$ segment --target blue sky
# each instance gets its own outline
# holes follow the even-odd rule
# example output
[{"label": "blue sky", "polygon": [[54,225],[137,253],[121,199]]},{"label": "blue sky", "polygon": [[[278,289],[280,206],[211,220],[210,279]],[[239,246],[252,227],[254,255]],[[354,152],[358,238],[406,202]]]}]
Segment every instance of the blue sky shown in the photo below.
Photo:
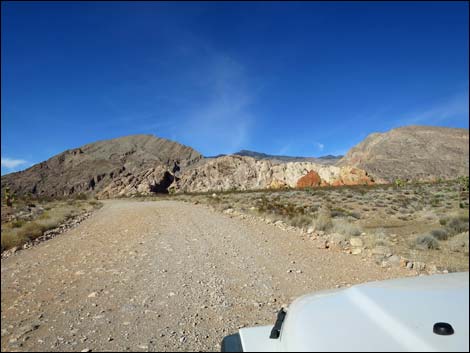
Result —
[{"label": "blue sky", "polygon": [[344,153],[370,133],[410,124],[468,128],[469,80],[468,2],[298,2],[221,3],[199,2],[178,3],[150,2],[1,2],[1,139],[2,174],[28,167],[65,150],[99,140],[140,133],[168,138],[193,147],[205,155],[234,152],[241,149],[249,149],[267,153],[309,156]]}]

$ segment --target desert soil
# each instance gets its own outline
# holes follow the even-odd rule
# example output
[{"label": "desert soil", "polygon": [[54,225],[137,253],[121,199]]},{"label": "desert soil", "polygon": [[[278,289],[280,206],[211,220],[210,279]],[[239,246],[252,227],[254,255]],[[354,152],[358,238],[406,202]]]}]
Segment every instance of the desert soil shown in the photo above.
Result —
[{"label": "desert soil", "polygon": [[235,332],[242,326],[273,325],[278,310],[299,296],[313,291],[347,286],[368,281],[408,276],[415,273],[399,268],[382,269],[368,258],[317,248],[318,243],[296,232],[286,231],[260,221],[235,218],[213,211],[206,206],[174,201],[153,201],[111,200],[76,228],[34,247],[17,253],[1,262],[1,351],[217,351],[224,336]]}]

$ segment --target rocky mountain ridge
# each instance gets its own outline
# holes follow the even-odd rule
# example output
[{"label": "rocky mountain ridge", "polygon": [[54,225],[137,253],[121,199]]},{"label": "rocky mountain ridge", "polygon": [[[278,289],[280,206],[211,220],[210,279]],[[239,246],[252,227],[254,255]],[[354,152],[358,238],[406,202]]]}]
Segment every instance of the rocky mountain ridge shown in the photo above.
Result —
[{"label": "rocky mountain ridge", "polygon": [[[150,135],[132,135],[119,138],[100,141],[69,150],[52,157],[23,171],[2,176],[1,180],[2,188],[9,187],[12,193],[20,195],[29,194],[36,196],[61,197],[80,193],[93,194],[98,194],[105,191],[110,184],[129,183],[133,182],[136,190],[141,183],[140,190],[146,189],[149,193],[158,191],[167,186],[160,185],[162,181],[156,179],[157,173],[167,179],[170,175],[171,180],[163,183],[171,184],[174,174],[201,159],[202,155],[193,149],[175,142]],[[167,173],[162,172],[163,168]]]},{"label": "rocky mountain ridge", "polygon": [[200,192],[222,190],[244,190],[292,187],[306,187],[385,183],[396,179],[409,180],[430,180],[440,178],[452,178],[468,174],[468,129],[459,129],[419,126],[396,128],[386,133],[373,133],[352,149],[335,165],[307,160],[289,160],[270,159],[268,155],[247,151],[239,153],[245,154],[255,153],[255,157],[234,155],[206,158],[193,149],[175,142],[150,135],[134,135],[92,143],[66,151],[23,171],[2,176],[1,180],[2,190],[8,186],[12,193],[18,195],[30,194],[36,196],[62,197],[84,193],[103,198],[173,192]]},{"label": "rocky mountain ridge", "polygon": [[383,182],[390,182],[397,179],[408,180],[434,180],[440,178],[446,179],[469,174],[469,130],[461,128],[449,128],[430,126],[407,126],[394,129],[384,133],[372,133],[363,141],[349,150],[345,156],[336,164],[340,166],[351,166],[366,170],[372,177]]},{"label": "rocky mountain ridge", "polygon": [[343,156],[337,156],[329,155],[317,157],[304,157],[296,156],[276,155],[272,155],[253,151],[247,150],[242,150],[233,154],[235,155],[252,157],[258,160],[272,160],[284,162],[311,162],[328,165],[333,165],[339,161]]}]

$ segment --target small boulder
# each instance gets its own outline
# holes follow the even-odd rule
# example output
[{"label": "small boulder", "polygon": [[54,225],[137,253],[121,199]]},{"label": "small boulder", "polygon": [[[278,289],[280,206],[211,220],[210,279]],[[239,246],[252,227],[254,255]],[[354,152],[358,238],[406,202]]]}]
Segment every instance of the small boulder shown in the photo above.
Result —
[{"label": "small boulder", "polygon": [[356,255],[361,254],[362,252],[362,248],[358,247],[355,247],[357,248],[353,248],[351,251],[351,254]]},{"label": "small boulder", "polygon": [[392,255],[392,253],[389,247],[380,245],[381,246],[377,246],[373,249],[372,250],[372,254],[375,255],[380,255],[387,256],[387,257]]},{"label": "small boulder", "polygon": [[363,246],[363,242],[361,238],[357,237],[352,237],[349,241],[351,245],[351,246],[356,247],[361,247]]},{"label": "small boulder", "polygon": [[401,259],[400,256],[394,255],[393,255],[387,259],[387,261],[391,266],[398,267],[400,266]]}]

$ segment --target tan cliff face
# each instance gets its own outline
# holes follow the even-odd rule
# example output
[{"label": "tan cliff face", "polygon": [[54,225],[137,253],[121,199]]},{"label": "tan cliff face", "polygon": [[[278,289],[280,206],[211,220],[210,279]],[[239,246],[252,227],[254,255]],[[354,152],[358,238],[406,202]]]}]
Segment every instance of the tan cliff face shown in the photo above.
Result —
[{"label": "tan cliff face", "polygon": [[[175,184],[175,191],[180,192],[196,192],[238,190],[247,190],[290,187],[301,187],[327,185],[343,185],[372,184],[373,180],[363,171],[357,168],[328,166],[310,162],[299,162],[277,163],[267,160],[255,160],[254,158],[232,155],[213,159],[202,165],[187,169]],[[316,175],[316,182],[312,183],[300,181],[308,175]]]},{"label": "tan cliff face", "polygon": [[465,129],[423,126],[409,126],[394,129],[385,133],[375,133],[370,135],[363,141],[354,147],[338,162],[337,166],[352,166],[365,170],[376,179],[390,182],[396,179],[411,180],[431,180],[439,178],[453,178],[463,175],[469,175],[469,130]]}]

